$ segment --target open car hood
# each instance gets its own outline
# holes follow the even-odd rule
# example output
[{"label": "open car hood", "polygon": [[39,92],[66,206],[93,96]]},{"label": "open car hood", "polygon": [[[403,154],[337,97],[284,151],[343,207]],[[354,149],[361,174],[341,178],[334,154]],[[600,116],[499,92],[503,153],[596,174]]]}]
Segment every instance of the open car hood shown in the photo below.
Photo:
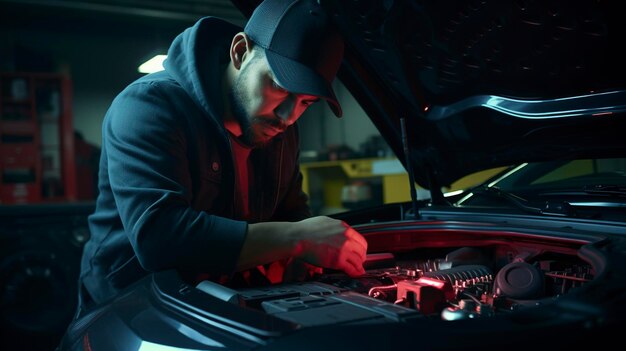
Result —
[{"label": "open car hood", "polygon": [[[620,19],[617,2],[591,0],[574,2],[568,1],[392,1],[355,0],[351,1],[320,1],[335,19],[346,40],[346,52],[339,77],[365,110],[400,160],[405,164],[410,158],[416,182],[424,188],[437,189],[476,171],[526,162],[622,156],[626,154],[626,89],[626,55],[621,53],[620,47],[626,37],[626,22]],[[248,17],[259,0],[233,0],[236,6]],[[404,118],[409,157],[404,153],[401,122]]]}]

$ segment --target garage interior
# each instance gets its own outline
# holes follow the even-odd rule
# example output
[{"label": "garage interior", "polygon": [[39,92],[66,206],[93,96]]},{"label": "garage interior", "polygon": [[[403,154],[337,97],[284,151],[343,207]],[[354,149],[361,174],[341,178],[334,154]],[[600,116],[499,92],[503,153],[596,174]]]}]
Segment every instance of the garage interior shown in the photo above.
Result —
[{"label": "garage interior", "polygon": [[[203,16],[217,16],[239,25],[245,24],[245,17],[227,0],[190,0],[172,1],[138,0],[0,0],[0,132],[0,153],[2,174],[0,188],[0,317],[1,326],[0,349],[53,350],[74,312],[76,301],[76,285],[82,245],[89,239],[87,216],[93,212],[97,193],[97,170],[101,141],[101,122],[111,101],[126,85],[144,75],[137,68],[153,56],[166,53],[169,43],[181,32]],[[368,205],[408,200],[409,189],[406,173],[369,119],[339,81],[335,87],[343,106],[344,118],[337,119],[325,104],[314,104],[299,121],[302,130],[301,161],[311,207],[316,214],[329,214]]]}]

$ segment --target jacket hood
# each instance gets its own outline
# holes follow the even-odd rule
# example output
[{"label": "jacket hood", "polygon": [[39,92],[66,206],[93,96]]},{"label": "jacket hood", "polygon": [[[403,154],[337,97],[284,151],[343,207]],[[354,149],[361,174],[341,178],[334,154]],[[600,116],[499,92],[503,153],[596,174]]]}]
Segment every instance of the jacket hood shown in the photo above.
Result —
[{"label": "jacket hood", "polygon": [[167,58],[164,63],[165,71],[173,77],[200,107],[216,120],[222,117],[223,109],[223,103],[221,97],[221,83],[222,73],[229,61],[228,52],[233,36],[244,29],[216,17],[204,17],[176,37],[169,48]]}]

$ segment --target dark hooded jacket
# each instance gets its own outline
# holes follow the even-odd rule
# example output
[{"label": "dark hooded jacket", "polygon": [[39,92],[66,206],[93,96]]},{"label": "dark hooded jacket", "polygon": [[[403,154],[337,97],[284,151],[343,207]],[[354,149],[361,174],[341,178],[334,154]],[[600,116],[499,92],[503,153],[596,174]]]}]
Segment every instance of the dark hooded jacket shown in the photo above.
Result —
[{"label": "dark hooded jacket", "polygon": [[[233,36],[242,29],[220,19],[207,17],[200,20],[177,37],[169,49],[164,71],[145,76],[132,83],[115,98],[104,119],[102,133],[102,152],[99,171],[99,192],[95,213],[89,217],[91,237],[84,247],[81,271],[81,281],[94,302],[102,302],[150,272],[171,269],[193,274],[201,272],[216,276],[233,273],[247,232],[247,222],[234,218],[234,169],[228,134],[222,123],[221,76],[229,61],[228,50]],[[302,177],[299,171],[299,142],[295,124],[266,146],[251,152],[255,187],[250,190],[250,209],[254,222],[303,219],[311,215],[301,188]]]}]

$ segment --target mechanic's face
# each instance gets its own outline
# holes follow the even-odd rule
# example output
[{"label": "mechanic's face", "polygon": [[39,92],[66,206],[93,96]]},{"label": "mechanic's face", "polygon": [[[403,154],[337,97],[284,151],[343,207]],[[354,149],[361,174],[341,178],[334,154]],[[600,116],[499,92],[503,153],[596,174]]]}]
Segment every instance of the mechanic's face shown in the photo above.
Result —
[{"label": "mechanic's face", "polygon": [[311,104],[319,100],[316,96],[290,93],[278,85],[263,53],[256,49],[246,52],[250,55],[243,61],[230,93],[231,111],[240,125],[242,132],[242,140],[249,145],[257,147],[265,145],[275,136],[283,132],[286,128],[294,123]]}]

